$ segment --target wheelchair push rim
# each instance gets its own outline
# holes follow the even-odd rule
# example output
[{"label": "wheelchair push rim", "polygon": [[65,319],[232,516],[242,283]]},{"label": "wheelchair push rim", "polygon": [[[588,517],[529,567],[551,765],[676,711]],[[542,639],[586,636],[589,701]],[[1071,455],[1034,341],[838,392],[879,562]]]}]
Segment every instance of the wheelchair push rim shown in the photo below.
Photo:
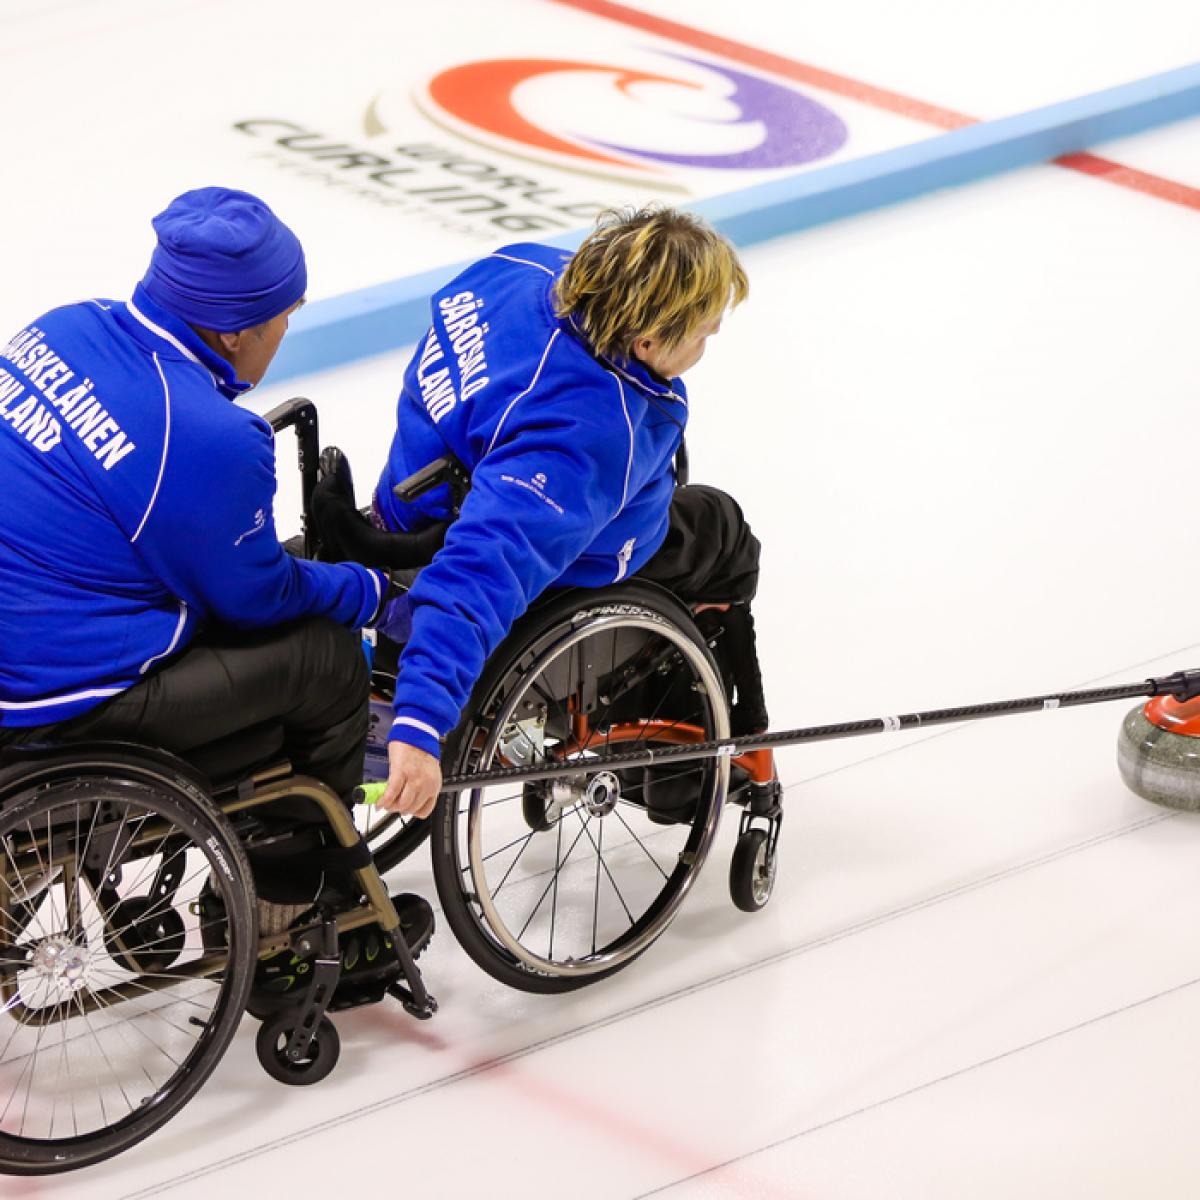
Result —
[{"label": "wheelchair push rim", "polygon": [[[697,788],[694,816],[677,824],[654,822],[646,808],[645,785],[605,769],[606,756],[641,745],[727,736],[728,720],[722,683],[703,645],[653,610],[625,603],[588,608],[568,631],[520,658],[495,690],[501,696],[485,729],[477,724],[463,735],[478,748],[472,764],[477,771],[513,759],[524,736],[526,754],[543,762],[573,763],[571,778],[546,789],[548,819],[530,824],[529,797],[519,788],[472,789],[453,798],[445,820],[457,824],[449,839],[466,845],[458,866],[467,913],[499,959],[516,969],[505,980],[522,987],[521,977],[564,987],[578,986],[627,965],[659,937],[678,911],[714,841],[728,779],[729,763],[723,759],[688,766]],[[606,724],[603,704],[590,720],[581,712],[570,715],[571,736],[540,740],[526,714],[545,708],[554,690],[563,691],[563,665],[598,657],[608,644],[616,667],[617,639],[633,635],[687,671],[687,683],[701,710],[701,728],[649,712],[638,721]],[[544,727],[569,720],[560,703],[557,714],[541,713]],[[581,760],[592,764],[586,774],[578,770]],[[545,685],[557,673],[558,689]]]}]

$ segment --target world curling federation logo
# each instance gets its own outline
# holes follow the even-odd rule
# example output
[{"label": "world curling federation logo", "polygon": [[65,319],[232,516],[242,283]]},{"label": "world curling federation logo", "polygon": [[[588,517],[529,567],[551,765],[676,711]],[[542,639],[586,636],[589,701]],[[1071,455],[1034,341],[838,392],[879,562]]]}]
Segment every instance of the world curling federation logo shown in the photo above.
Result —
[{"label": "world curling federation logo", "polygon": [[[514,155],[581,172],[669,186],[667,181],[694,170],[768,171],[795,168],[835,153],[847,140],[846,126],[834,112],[793,89],[711,61],[656,51],[676,64],[672,74],[593,62],[527,58],[470,62],[443,70],[418,91],[417,102],[429,118],[471,140],[480,141]],[[384,131],[377,111],[369,117]]]}]

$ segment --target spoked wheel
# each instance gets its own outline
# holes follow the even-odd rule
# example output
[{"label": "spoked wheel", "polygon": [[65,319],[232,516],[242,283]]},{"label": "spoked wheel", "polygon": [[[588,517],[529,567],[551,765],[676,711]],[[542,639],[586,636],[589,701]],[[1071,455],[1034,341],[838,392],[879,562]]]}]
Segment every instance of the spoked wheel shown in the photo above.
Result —
[{"label": "spoked wheel", "polygon": [[563,594],[527,614],[493,657],[444,756],[446,772],[466,773],[504,766],[584,761],[595,769],[534,785],[500,785],[444,796],[434,821],[434,871],[445,914],[463,947],[482,968],[508,985],[534,992],[561,992],[593,982],[626,966],[660,936],[677,912],[714,840],[728,779],[727,758],[648,768],[608,768],[608,759],[651,746],[728,737],[728,713],[719,674],[687,611],[659,589],[633,583],[624,587]]},{"label": "spoked wheel", "polygon": [[[16,1174],[50,1173],[91,1165],[128,1148],[174,1116],[211,1073],[238,1026],[251,982],[256,945],[252,887],[243,851],[222,815],[188,779],[135,759],[79,753],[22,764],[0,780],[0,1171]],[[200,892],[207,879],[221,904],[203,905]]]}]

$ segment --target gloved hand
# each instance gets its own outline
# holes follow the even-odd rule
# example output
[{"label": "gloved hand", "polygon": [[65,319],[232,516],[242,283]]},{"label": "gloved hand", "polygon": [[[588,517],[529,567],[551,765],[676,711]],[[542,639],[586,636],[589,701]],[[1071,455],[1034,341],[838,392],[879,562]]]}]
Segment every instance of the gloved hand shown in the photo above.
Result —
[{"label": "gloved hand", "polygon": [[411,635],[412,623],[409,587],[416,573],[412,570],[390,572],[388,582],[379,610],[371,624],[376,631],[399,643],[406,643]]},{"label": "gloved hand", "polygon": [[374,626],[376,631],[398,643],[406,643],[411,635],[412,626],[411,605],[407,592],[405,592],[385,601],[382,611]]}]

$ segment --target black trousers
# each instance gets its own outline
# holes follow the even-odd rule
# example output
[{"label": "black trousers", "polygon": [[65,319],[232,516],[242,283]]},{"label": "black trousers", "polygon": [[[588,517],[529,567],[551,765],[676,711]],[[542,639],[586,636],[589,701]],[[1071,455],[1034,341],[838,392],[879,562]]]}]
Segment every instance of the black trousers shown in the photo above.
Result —
[{"label": "black trousers", "polygon": [[722,603],[747,604],[754,598],[758,586],[760,546],[735,499],[719,489],[702,485],[690,485],[675,489],[670,507],[668,532],[664,543],[637,575],[663,585],[688,604]]},{"label": "black trousers", "polygon": [[[349,803],[352,789],[362,781],[369,706],[369,674],[359,634],[322,617],[259,631],[210,630],[143,681],[81,717],[57,725],[31,729],[0,730],[0,745],[48,741],[128,740],[156,746],[204,764],[227,738],[257,726],[279,726],[283,733],[282,753],[299,773],[317,778]],[[254,811],[273,834],[259,847],[247,847],[259,897],[277,903],[309,903],[326,883],[349,887],[344,870],[330,871],[333,856],[325,845],[325,820],[313,802],[296,797]],[[219,756],[228,775],[259,765],[253,746],[234,741]]]},{"label": "black trousers", "polygon": [[676,488],[671,503],[668,534],[662,546],[637,575],[664,586],[689,605],[715,604],[732,606],[726,611],[701,613],[697,621],[708,632],[716,633],[713,650],[731,699],[731,731],[735,736],[766,731],[768,720],[751,607],[758,586],[760,546],[735,499],[719,489],[699,484]]},{"label": "black trousers", "polygon": [[109,739],[131,740],[157,746],[184,757],[256,725],[278,724],[283,730],[283,752],[298,771],[324,782],[345,799],[361,781],[369,704],[369,676],[359,634],[322,617],[258,631],[211,630],[141,682],[78,718],[52,726],[0,731],[5,743],[45,741],[66,742]]}]

